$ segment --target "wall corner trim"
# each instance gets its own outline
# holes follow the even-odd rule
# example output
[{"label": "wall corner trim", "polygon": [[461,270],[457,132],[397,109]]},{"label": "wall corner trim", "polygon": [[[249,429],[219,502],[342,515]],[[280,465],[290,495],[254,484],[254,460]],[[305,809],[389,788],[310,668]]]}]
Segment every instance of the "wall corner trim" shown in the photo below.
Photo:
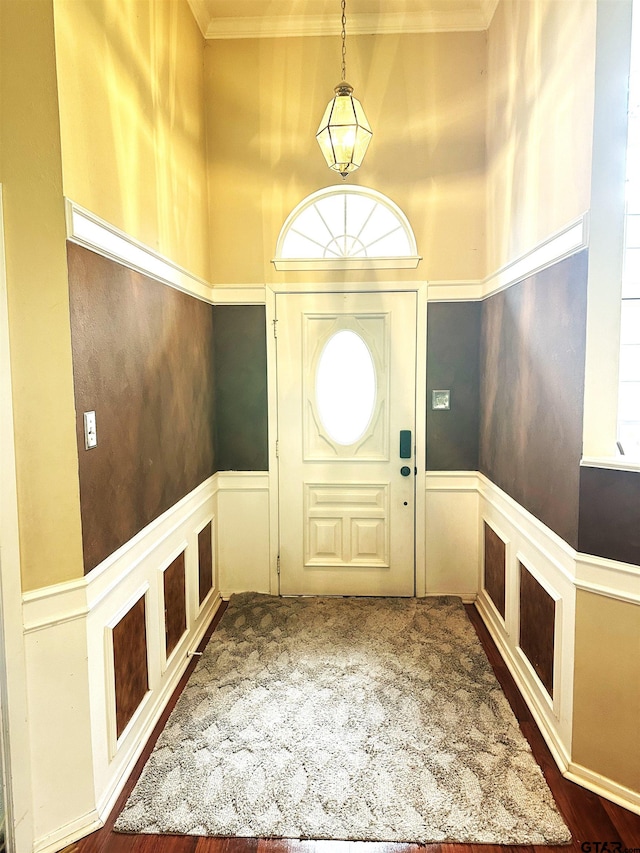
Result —
[{"label": "wall corner trim", "polygon": [[213,303],[212,288],[210,283],[198,277],[115,226],[111,224],[65,197],[65,211],[67,239],[75,243],[138,272],[209,303]]}]

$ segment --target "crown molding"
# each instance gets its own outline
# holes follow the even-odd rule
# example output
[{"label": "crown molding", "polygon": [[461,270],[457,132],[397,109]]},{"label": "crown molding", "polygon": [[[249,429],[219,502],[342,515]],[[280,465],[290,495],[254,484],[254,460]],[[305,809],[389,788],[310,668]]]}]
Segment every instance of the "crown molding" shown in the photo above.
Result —
[{"label": "crown molding", "polygon": [[499,3],[499,0],[482,0],[481,7],[481,13],[485,21],[485,29],[489,29],[493,20],[494,15]]},{"label": "crown molding", "polygon": [[[214,17],[208,12],[206,0],[188,0],[195,18],[205,38],[209,40],[226,39],[321,36],[336,36],[340,33],[339,22],[336,16],[318,15],[269,15],[249,17]],[[478,31],[488,29],[499,0],[483,0],[476,9],[426,10],[411,12],[381,12],[373,14],[351,14],[349,21],[349,35]]]},{"label": "crown molding", "polygon": [[198,25],[202,35],[206,37],[207,30],[211,17],[211,16],[207,8],[207,4],[206,0],[187,0],[195,20]]}]

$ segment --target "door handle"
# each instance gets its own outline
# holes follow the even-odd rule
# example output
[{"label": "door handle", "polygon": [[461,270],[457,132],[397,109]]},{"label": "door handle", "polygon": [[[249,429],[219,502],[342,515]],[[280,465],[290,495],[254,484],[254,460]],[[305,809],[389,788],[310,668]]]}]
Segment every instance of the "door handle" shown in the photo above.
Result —
[{"label": "door handle", "polygon": [[400,470],[400,472],[403,477],[407,477],[411,475],[411,471],[410,467],[406,466],[403,466]]},{"label": "door handle", "polygon": [[412,458],[412,435],[411,430],[400,430],[400,442],[399,455],[401,459],[408,459]]}]

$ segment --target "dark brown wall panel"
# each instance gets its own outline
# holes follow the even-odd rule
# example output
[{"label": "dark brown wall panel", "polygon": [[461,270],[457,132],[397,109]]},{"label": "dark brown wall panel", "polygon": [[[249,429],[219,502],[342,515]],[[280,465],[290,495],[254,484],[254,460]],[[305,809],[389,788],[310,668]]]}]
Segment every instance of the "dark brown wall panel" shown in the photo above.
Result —
[{"label": "dark brown wall panel", "polygon": [[[86,573],[215,472],[213,341],[213,307],[70,242],[68,246],[70,300],[81,507],[85,569]],[[98,447],[88,451],[84,450],[83,412],[96,411]]]},{"label": "dark brown wall panel", "polygon": [[[427,470],[478,470],[479,390],[479,356],[481,303],[476,302],[429,303],[427,315],[427,443],[426,464]],[[432,390],[449,389],[451,393],[451,410],[431,410]]]},{"label": "dark brown wall panel", "polygon": [[166,655],[169,656],[187,629],[186,610],[185,585],[185,556],[183,551],[164,571],[163,576],[165,617]]},{"label": "dark brown wall panel", "polygon": [[582,467],[580,479],[580,510],[578,550],[585,553],[634,564],[640,566],[640,472]]},{"label": "dark brown wall panel", "polygon": [[199,601],[201,605],[213,585],[212,533],[212,525],[210,521],[198,534],[199,574]]},{"label": "dark brown wall panel", "polygon": [[268,471],[268,428],[265,306],[216,306],[214,310],[217,424],[216,429],[216,457],[218,470],[243,470]]},{"label": "dark brown wall panel", "polygon": [[485,578],[484,585],[487,592],[501,615],[505,618],[506,557],[506,547],[504,542],[485,521],[484,526],[484,560]]},{"label": "dark brown wall panel", "polygon": [[139,706],[148,689],[147,649],[145,615],[145,600],[144,595],[127,613],[113,629],[113,639],[116,715],[117,737],[121,734]]},{"label": "dark brown wall panel", "polygon": [[483,303],[481,342],[480,471],[571,545],[576,547],[578,534],[579,469],[582,445],[586,310],[587,253],[581,252],[489,298]]},{"label": "dark brown wall panel", "polygon": [[555,601],[537,581],[521,562],[520,564],[520,647],[530,662],[549,694],[553,697],[553,674],[555,611]]}]

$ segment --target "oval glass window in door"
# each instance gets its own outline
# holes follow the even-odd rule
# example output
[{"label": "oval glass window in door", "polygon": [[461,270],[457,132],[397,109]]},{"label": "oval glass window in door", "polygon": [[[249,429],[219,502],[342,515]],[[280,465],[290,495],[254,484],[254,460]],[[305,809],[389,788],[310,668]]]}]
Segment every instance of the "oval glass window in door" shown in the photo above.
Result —
[{"label": "oval glass window in door", "polygon": [[317,365],[315,389],[317,410],[321,423],[330,439],[336,443],[345,446],[351,445],[362,437],[370,423],[376,403],[376,374],[373,360],[367,344],[357,333],[343,328],[330,337],[323,349]]}]

